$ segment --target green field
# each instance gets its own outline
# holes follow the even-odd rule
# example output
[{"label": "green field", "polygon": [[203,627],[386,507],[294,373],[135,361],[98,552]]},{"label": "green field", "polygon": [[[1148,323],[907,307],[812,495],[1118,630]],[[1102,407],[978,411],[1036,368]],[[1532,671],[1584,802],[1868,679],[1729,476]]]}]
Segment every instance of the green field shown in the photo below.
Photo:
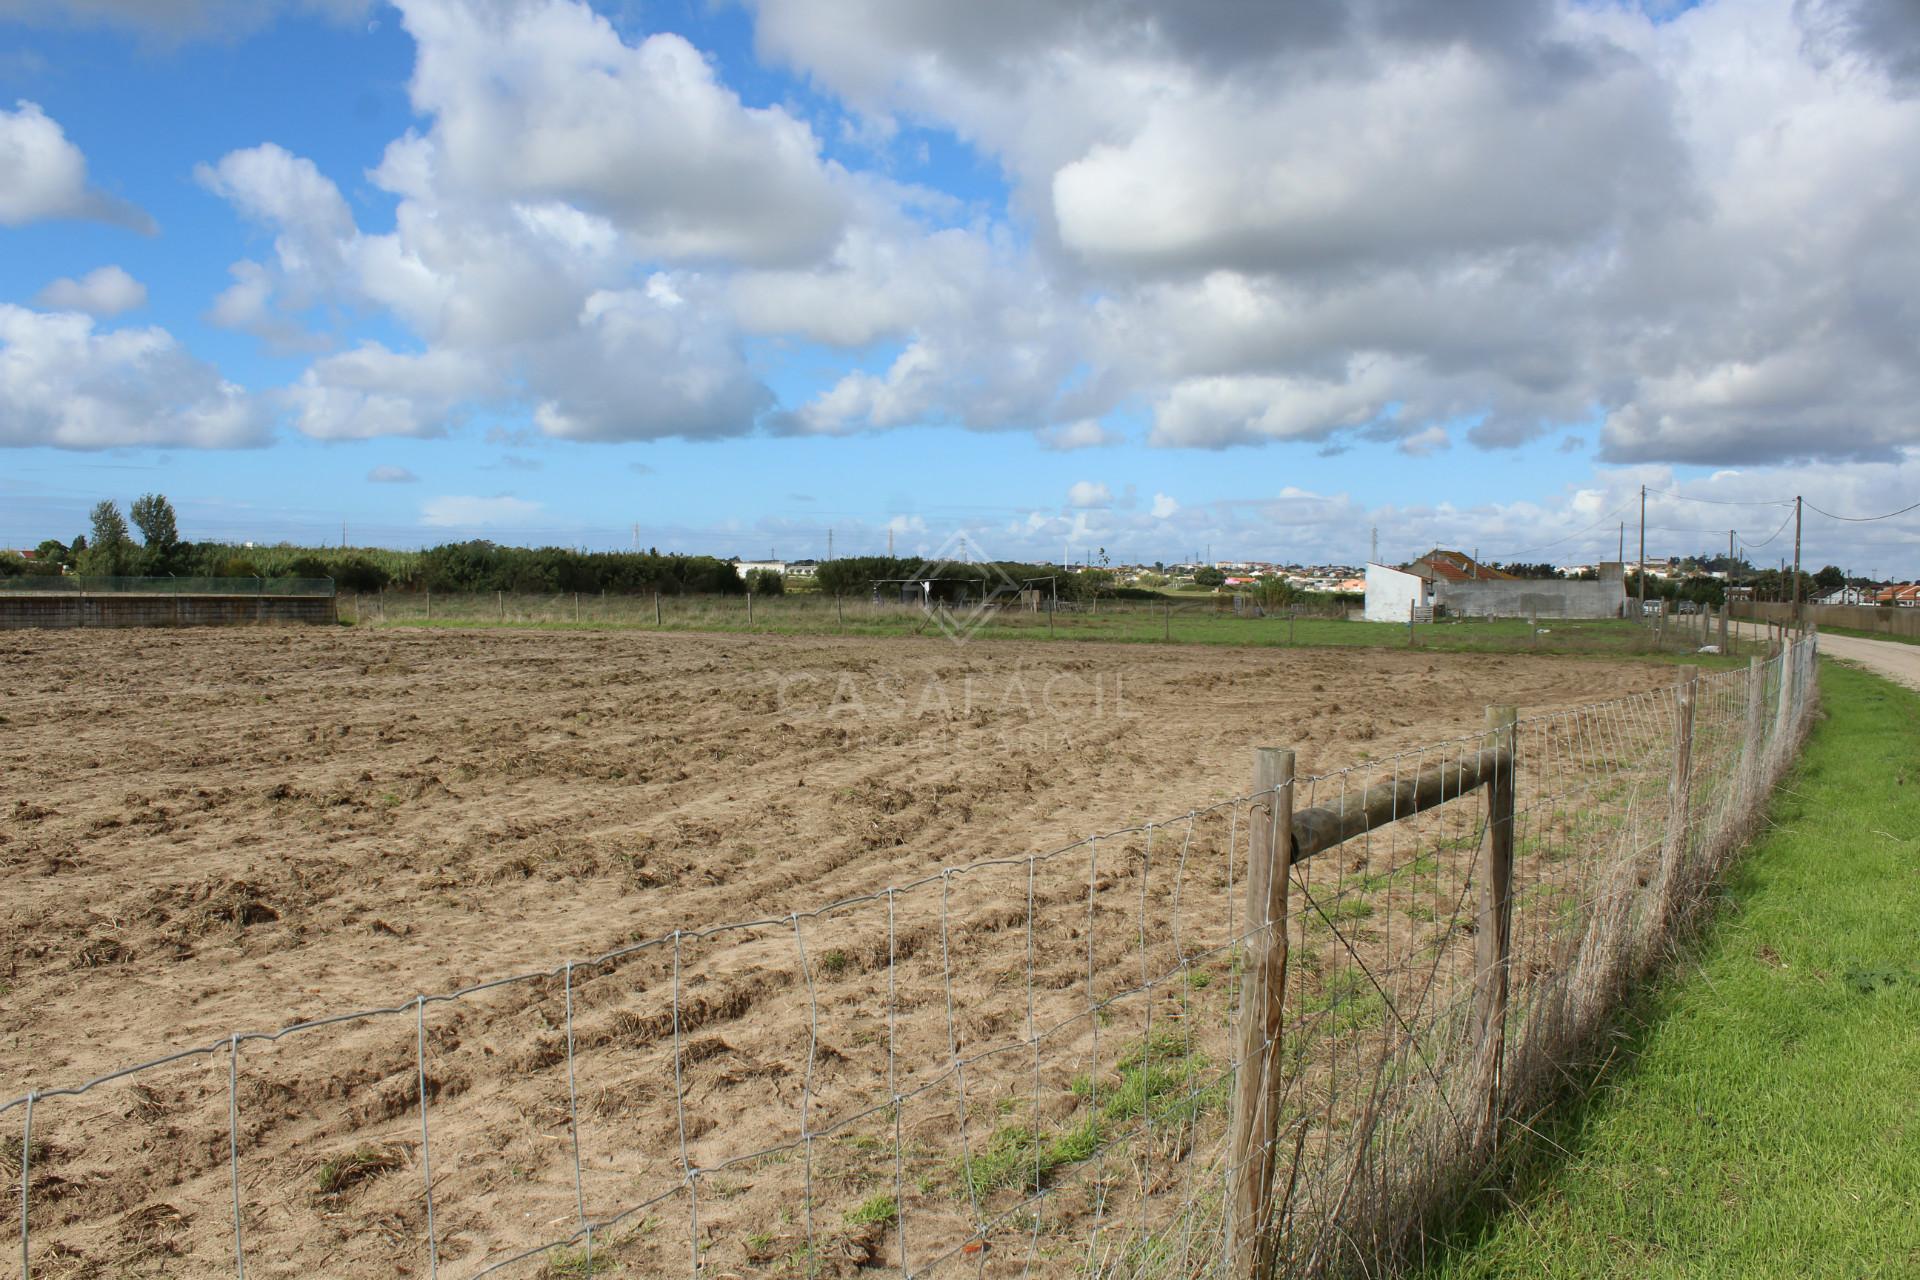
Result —
[{"label": "green field", "polygon": [[1920,809],[1920,696],[1830,661],[1821,672],[1825,717],[1773,805],[1770,828],[1737,865],[1716,920],[1671,977],[1623,1015],[1604,1047],[1605,1066],[1576,1099],[1520,1144],[1509,1191],[1456,1222],[1435,1244],[1428,1280],[1480,1280],[1492,1277],[1902,1277],[1920,1275]]},{"label": "green field", "polygon": [[[1529,652],[1623,656],[1689,656],[1703,640],[1670,620],[1664,641],[1653,628],[1628,621],[1543,621],[1537,629],[1524,620],[1446,620],[1412,626],[1321,617],[1288,618],[1283,611],[1245,618],[1218,607],[1217,599],[1170,599],[1166,602],[1118,601],[1054,612],[998,611],[966,631],[971,640],[1010,639],[1317,647],[1415,647],[1436,652]],[[753,603],[750,622],[746,596],[662,596],[656,606],[652,595],[436,595],[388,593],[383,597],[341,596],[341,617],[371,626],[605,628],[748,632],[787,635],[921,636],[936,638],[965,624],[965,617],[932,618],[916,607],[841,601],[815,594],[759,597]],[[1690,659],[1715,666],[1711,655]]]}]

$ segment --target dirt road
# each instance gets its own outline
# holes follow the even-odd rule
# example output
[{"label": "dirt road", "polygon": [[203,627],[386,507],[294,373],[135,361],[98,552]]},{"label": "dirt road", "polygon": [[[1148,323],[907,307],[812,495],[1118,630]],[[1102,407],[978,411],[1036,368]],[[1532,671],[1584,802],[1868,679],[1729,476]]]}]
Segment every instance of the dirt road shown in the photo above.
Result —
[{"label": "dirt road", "polygon": [[[1839,635],[1823,632],[1819,638],[1820,652],[1827,656],[1859,664],[1874,673],[1912,688],[1920,689],[1920,645],[1916,645]],[[1763,634],[1763,628],[1750,623],[1741,623],[1742,635],[1757,638]]]}]

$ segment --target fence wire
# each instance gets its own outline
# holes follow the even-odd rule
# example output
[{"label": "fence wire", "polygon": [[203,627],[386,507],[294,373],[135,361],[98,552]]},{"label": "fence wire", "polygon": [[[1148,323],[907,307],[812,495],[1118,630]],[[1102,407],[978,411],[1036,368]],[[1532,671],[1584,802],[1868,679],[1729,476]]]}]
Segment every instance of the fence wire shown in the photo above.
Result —
[{"label": "fence wire", "polygon": [[[1274,792],[1247,795],[1043,852],[989,857],[823,906],[637,940],[584,959],[268,1031],[241,1031],[82,1082],[37,1086],[0,1107],[20,1128],[0,1148],[18,1205],[21,1276],[401,1273],[458,1276],[844,1274],[1195,1277],[1230,1273],[1248,1240],[1230,1209],[1235,1174],[1256,1153],[1274,1168],[1271,1246],[1279,1275],[1379,1272],[1417,1247],[1423,1222],[1549,1094],[1555,1071],[1704,898],[1792,757],[1812,703],[1815,645],[1809,636],[1745,670],[1714,671],[1688,685],[1519,720],[1514,730],[1510,949],[1504,1015],[1490,1028],[1480,1014],[1489,972],[1476,958],[1490,845],[1486,786],[1389,820],[1290,868],[1278,1120],[1269,1146],[1235,1155],[1228,1125],[1243,1063],[1236,1033],[1249,946],[1248,863]],[[1477,757],[1487,738],[1476,734],[1291,783],[1294,814]],[[317,1066],[326,1039],[364,1065],[346,1075]]]}]

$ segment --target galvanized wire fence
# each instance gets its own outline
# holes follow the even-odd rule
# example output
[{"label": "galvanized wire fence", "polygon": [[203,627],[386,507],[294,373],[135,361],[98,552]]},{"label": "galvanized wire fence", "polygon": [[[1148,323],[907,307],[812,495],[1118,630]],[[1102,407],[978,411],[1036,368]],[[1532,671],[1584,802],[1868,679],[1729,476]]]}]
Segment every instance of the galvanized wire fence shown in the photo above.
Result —
[{"label": "galvanized wire fence", "polygon": [[1426,1217],[1486,1165],[1511,1123],[1540,1104],[1563,1062],[1702,900],[1791,758],[1811,705],[1815,643],[1804,637],[1773,658],[1657,692],[1493,724],[1491,731],[1253,793],[1043,852],[995,855],[824,906],[632,940],[596,956],[266,1032],[241,1032],[80,1083],[40,1082],[8,1104],[0,1168],[17,1198],[22,1276],[365,1274],[546,1276],[799,1274],[1196,1276],[1382,1270],[1415,1249]]}]

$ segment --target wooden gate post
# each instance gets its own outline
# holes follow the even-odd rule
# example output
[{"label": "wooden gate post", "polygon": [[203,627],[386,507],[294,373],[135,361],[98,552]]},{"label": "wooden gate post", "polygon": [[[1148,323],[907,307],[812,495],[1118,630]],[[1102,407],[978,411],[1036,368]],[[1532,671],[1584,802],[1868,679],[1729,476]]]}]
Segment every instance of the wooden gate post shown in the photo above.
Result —
[{"label": "wooden gate post", "polygon": [[1289,749],[1258,748],[1255,757],[1254,817],[1251,822],[1246,955],[1237,1041],[1238,1072],[1235,1089],[1228,1195],[1230,1273],[1239,1280],[1263,1280],[1270,1274],[1276,1250],[1272,1190],[1284,1079],[1282,1067],[1282,1026],[1288,952],[1287,925],[1288,882],[1292,856],[1292,809],[1295,756]]},{"label": "wooden gate post", "polygon": [[1497,704],[1486,709],[1489,748],[1505,752],[1505,767],[1496,766],[1488,783],[1488,851],[1480,884],[1476,926],[1476,953],[1474,1033],[1478,1045],[1485,1096],[1481,1115],[1482,1139],[1493,1138],[1500,1104],[1505,1025],[1508,1002],[1512,903],[1513,834],[1517,759],[1517,707]]}]

